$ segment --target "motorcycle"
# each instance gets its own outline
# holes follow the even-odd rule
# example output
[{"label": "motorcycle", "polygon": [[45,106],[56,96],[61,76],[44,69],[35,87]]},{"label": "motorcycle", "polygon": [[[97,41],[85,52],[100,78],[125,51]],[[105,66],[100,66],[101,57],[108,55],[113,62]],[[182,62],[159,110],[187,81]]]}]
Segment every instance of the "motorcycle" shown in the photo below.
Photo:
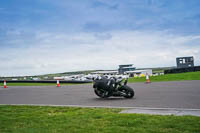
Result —
[{"label": "motorcycle", "polygon": [[111,96],[118,97],[132,98],[133,97],[135,93],[133,89],[131,87],[127,86],[128,78],[118,77],[112,77],[108,78],[104,76],[101,76],[97,77],[97,78],[93,80],[93,86],[95,94],[101,98],[107,98]]}]

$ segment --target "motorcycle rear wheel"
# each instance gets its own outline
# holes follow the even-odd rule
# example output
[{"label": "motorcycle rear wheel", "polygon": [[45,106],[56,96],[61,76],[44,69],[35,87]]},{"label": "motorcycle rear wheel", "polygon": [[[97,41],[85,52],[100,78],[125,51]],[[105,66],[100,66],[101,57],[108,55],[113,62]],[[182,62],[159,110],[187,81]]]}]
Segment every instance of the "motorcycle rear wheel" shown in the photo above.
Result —
[{"label": "motorcycle rear wheel", "polygon": [[110,96],[108,91],[106,91],[94,90],[95,94],[100,97],[103,98],[108,98]]}]

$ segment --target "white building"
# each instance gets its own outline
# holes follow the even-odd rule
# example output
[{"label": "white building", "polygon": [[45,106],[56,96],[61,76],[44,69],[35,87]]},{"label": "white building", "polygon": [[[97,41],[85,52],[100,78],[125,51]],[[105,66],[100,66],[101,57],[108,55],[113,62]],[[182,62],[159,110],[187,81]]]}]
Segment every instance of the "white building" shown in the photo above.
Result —
[{"label": "white building", "polygon": [[130,71],[126,71],[127,75],[128,73],[130,77],[134,77],[132,76],[136,77],[140,77],[148,75],[147,74],[151,76],[152,76],[152,69],[148,69],[144,70],[138,70]]},{"label": "white building", "polygon": [[65,78],[63,77],[53,77],[54,80],[63,80]]},{"label": "white building", "polygon": [[107,75],[114,75],[118,74],[118,71],[95,71],[97,72],[93,72],[90,74],[94,74]]},{"label": "white building", "polygon": [[37,77],[35,77],[31,79],[35,80],[39,80],[41,79]]}]

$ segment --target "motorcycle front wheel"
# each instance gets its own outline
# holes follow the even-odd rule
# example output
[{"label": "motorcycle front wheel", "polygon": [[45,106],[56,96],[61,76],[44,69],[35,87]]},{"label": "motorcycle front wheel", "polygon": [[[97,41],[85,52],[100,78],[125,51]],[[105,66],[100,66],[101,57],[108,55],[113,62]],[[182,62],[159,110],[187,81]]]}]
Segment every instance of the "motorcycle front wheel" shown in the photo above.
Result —
[{"label": "motorcycle front wheel", "polygon": [[130,87],[126,85],[123,85],[125,86],[121,86],[123,87],[119,90],[125,93],[126,95],[123,97],[128,98],[132,98],[135,94],[134,90]]}]

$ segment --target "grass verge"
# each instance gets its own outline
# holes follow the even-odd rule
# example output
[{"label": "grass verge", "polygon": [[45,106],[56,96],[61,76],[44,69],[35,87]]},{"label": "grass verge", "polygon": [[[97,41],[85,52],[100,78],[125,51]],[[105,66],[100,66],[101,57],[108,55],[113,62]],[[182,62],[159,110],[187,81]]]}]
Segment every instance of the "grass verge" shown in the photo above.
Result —
[{"label": "grass verge", "polygon": [[[198,72],[189,72],[183,73],[173,74],[169,74],[157,76],[151,76],[150,79],[151,82],[155,82],[168,81],[175,81],[190,80],[200,80],[200,71],[196,71]],[[129,78],[129,81],[130,83],[135,82],[145,82],[145,77],[140,77],[142,78]]]},{"label": "grass verge", "polygon": [[167,116],[153,115],[131,114],[119,114],[120,109],[91,108],[62,107],[56,107],[34,106],[18,106],[0,105],[0,132],[3,133],[36,133],[34,132],[41,133],[72,133],[70,132],[88,133],[92,132],[97,133],[120,133],[124,132],[137,133],[200,133],[200,117],[188,116]]}]

